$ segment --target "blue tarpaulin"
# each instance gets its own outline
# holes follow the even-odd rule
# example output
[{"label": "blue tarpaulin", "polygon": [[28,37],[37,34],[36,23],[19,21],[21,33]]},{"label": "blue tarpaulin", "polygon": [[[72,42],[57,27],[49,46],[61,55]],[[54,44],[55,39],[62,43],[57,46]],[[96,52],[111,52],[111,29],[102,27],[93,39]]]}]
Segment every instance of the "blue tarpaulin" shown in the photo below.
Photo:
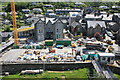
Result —
[{"label": "blue tarpaulin", "polygon": [[56,45],[57,48],[62,47],[64,46],[62,45]]},{"label": "blue tarpaulin", "polygon": [[83,60],[90,60],[90,56],[91,58],[94,57],[96,59],[98,59],[98,54],[88,54],[81,56]]}]

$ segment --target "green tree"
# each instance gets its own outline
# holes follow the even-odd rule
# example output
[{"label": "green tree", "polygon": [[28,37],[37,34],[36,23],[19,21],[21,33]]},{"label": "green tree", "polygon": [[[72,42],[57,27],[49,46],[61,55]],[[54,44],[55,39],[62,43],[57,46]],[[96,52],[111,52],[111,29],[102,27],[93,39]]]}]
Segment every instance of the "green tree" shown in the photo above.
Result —
[{"label": "green tree", "polygon": [[[26,8],[30,6],[28,5],[31,3],[27,2],[17,2],[16,1],[15,6],[16,11],[21,11],[21,10]],[[9,2],[5,10],[7,12],[11,12],[11,6]]]},{"label": "green tree", "polygon": [[11,30],[10,31],[10,26],[5,26],[4,29],[5,32],[10,32]]}]

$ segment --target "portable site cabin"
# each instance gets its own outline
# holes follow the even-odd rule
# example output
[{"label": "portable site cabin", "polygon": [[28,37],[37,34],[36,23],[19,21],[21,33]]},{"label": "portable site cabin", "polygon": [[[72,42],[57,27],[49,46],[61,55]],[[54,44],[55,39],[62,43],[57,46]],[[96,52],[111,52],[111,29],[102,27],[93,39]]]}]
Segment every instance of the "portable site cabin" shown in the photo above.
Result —
[{"label": "portable site cabin", "polygon": [[53,46],[53,40],[45,40],[45,46]]},{"label": "portable site cabin", "polygon": [[102,63],[106,63],[104,64],[109,63],[114,63],[115,58],[115,54],[111,53],[98,53],[99,57],[99,62]]},{"label": "portable site cabin", "polygon": [[101,42],[97,42],[87,41],[86,43],[86,47],[88,45],[98,45],[103,44]]},{"label": "portable site cabin", "polygon": [[57,39],[56,41],[56,45],[62,45],[67,46],[71,45],[71,40],[61,39]]},{"label": "portable site cabin", "polygon": [[105,51],[107,47],[107,45],[100,42],[94,42],[88,41],[86,44],[86,48],[90,50],[94,50]]},{"label": "portable site cabin", "polygon": [[101,47],[101,43],[99,42],[93,42],[89,41],[86,43],[86,47],[87,49],[91,49],[95,50],[100,48]]},{"label": "portable site cabin", "polygon": [[82,56],[81,56],[83,60],[90,60],[94,58],[94,60],[98,60],[98,54],[86,54]]}]

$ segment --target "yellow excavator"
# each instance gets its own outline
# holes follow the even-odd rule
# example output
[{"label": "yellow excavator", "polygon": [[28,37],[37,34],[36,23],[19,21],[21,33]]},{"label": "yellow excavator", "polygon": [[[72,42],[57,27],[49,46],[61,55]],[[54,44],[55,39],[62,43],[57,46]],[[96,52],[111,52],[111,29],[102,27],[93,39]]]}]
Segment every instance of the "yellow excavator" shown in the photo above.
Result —
[{"label": "yellow excavator", "polygon": [[111,53],[113,52],[114,48],[112,46],[108,46],[108,52]]}]

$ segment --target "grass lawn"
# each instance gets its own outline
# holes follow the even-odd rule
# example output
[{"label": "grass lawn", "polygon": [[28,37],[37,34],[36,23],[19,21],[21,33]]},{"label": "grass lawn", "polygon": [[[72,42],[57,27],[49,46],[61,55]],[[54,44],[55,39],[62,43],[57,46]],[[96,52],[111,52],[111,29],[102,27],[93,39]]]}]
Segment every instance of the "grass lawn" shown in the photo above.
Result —
[{"label": "grass lawn", "polygon": [[[83,69],[74,70],[66,71],[45,71],[45,72],[41,74],[31,75],[21,75],[19,74],[11,75],[3,77],[3,80],[79,80],[77,79],[82,80],[87,80],[88,76],[87,77],[88,69],[87,68],[83,68]],[[115,74],[113,75],[117,77],[116,78],[120,79],[120,75]],[[68,79],[63,79],[66,78]]]},{"label": "grass lawn", "polygon": [[[41,74],[31,75],[21,75],[19,74],[11,75],[4,77],[3,76],[3,80],[16,80],[14,79],[21,80],[31,80],[29,79],[37,80],[35,79],[42,80],[48,80],[48,79],[53,80],[55,79],[56,80],[56,78],[70,78],[74,78],[75,80],[79,78],[79,79],[82,78],[82,79],[85,78],[83,79],[87,80],[88,76],[87,78],[87,69],[85,68],[77,70],[65,71],[45,71],[45,72]],[[37,79],[39,78],[41,78],[43,79]],[[46,79],[44,79],[42,78],[46,78]],[[72,79],[68,79],[70,80]],[[60,79],[57,79],[58,80]]]},{"label": "grass lawn", "polygon": [[0,28],[0,33],[2,30],[2,28]]},{"label": "grass lawn", "polygon": [[120,80],[120,75],[116,74],[113,75]]}]

